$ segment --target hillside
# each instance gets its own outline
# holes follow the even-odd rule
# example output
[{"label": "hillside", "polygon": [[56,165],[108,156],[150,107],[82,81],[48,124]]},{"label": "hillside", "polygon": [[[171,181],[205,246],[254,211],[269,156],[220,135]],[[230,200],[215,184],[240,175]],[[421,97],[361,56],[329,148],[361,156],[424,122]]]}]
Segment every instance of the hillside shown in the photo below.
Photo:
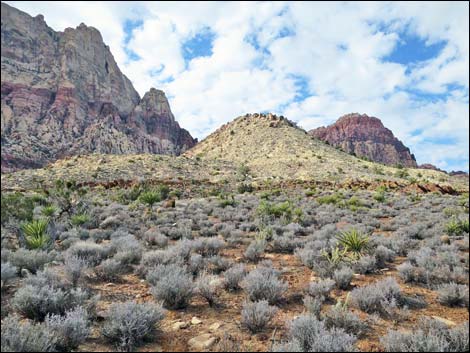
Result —
[{"label": "hillside", "polygon": [[[223,161],[233,163],[236,167],[246,163],[254,178],[271,178],[295,180],[314,180],[340,182],[359,179],[364,181],[387,180],[416,180],[447,185],[455,183],[454,179],[442,172],[431,170],[422,170],[414,168],[406,168],[406,173],[397,168],[383,165],[360,159],[342,151],[312,137],[304,130],[298,127],[288,119],[271,114],[262,114],[254,113],[239,117],[221,127],[184,154],[184,156],[206,160]],[[465,188],[465,183],[457,182],[460,188]]]}]

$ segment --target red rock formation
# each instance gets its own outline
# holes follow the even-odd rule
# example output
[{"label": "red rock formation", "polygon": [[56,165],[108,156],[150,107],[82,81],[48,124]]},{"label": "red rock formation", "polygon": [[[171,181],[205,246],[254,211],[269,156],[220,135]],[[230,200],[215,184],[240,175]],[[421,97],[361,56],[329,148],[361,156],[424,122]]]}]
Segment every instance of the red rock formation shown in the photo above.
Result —
[{"label": "red rock formation", "polygon": [[109,49],[104,43],[99,31],[82,23],[76,29],[68,28],[59,33],[49,28],[40,14],[34,18],[2,2],[1,7],[1,69],[1,142],[2,152],[1,163],[2,171],[41,166],[64,156],[94,152],[105,153],[148,153],[179,154],[197,143],[186,130],[180,128],[173,115],[163,92],[152,89],[141,99],[126,76],[122,74]]},{"label": "red rock formation", "polygon": [[340,147],[345,151],[360,157],[365,157],[373,161],[390,165],[401,165],[407,167],[418,167],[414,156],[407,147],[405,147],[401,141],[397,139],[389,129],[385,128],[381,121],[377,118],[355,113],[346,115],[340,118],[333,124],[327,127],[322,127],[309,131],[309,134],[334,146]]},{"label": "red rock formation", "polygon": [[444,170],[440,169],[432,164],[428,163],[424,163],[426,164],[422,164],[418,166],[419,169],[423,169],[434,170],[446,173]]}]

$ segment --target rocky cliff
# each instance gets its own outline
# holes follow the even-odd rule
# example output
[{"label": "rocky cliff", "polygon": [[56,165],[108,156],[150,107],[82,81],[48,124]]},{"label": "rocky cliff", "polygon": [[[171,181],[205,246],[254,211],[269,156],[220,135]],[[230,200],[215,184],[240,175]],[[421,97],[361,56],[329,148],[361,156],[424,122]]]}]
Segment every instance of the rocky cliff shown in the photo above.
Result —
[{"label": "rocky cliff", "polygon": [[144,153],[179,154],[197,143],[186,130],[180,128],[173,115],[163,91],[152,89],[141,99],[129,80],[120,70],[97,29],[81,24],[76,29],[68,28],[61,32],[56,32],[47,26],[42,15],[32,17],[2,2],[1,7],[1,159],[2,171],[42,166],[49,162],[68,155],[97,152],[115,154]]},{"label": "rocky cliff", "polygon": [[311,135],[345,151],[360,157],[365,157],[372,161],[389,165],[401,165],[407,167],[418,167],[414,155],[410,151],[401,141],[397,139],[389,129],[385,128],[380,119],[354,113],[346,115],[340,118],[333,124],[326,127],[322,127],[309,131]]}]

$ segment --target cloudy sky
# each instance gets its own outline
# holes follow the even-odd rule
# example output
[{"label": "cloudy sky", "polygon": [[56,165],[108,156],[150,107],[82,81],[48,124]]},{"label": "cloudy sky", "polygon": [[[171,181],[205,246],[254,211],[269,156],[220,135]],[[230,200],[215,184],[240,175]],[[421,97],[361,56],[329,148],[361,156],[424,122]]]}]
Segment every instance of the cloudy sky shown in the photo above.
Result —
[{"label": "cloudy sky", "polygon": [[469,170],[469,6],[467,2],[374,3],[244,2],[179,3],[163,2],[6,2],[32,15],[43,14],[47,23],[56,30],[77,26],[82,22],[99,29],[121,69],[131,80],[141,96],[152,86],[165,90],[176,119],[197,138],[203,138],[222,124],[246,112],[268,111],[284,115],[306,129],[330,124],[343,114],[357,112],[378,117],[413,151],[419,163],[429,162],[447,170]]}]

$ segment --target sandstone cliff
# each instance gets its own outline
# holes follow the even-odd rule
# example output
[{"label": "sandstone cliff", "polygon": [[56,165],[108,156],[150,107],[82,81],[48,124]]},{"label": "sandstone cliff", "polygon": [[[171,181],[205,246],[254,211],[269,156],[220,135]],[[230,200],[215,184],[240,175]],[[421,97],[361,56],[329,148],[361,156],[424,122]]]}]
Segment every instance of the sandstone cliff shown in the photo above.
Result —
[{"label": "sandstone cliff", "polygon": [[168,101],[162,91],[152,89],[141,99],[129,80],[119,69],[108,46],[103,43],[102,37],[97,29],[81,24],[76,29],[68,28],[61,32],[56,32],[47,26],[42,15],[32,17],[2,2],[1,7],[1,161],[2,171],[42,166],[49,162],[68,155],[98,152],[118,154],[141,153],[179,154],[197,143],[186,130],[180,128],[171,112]]},{"label": "sandstone cliff", "polygon": [[340,118],[333,124],[327,127],[322,127],[309,131],[309,134],[330,144],[336,147],[340,147],[345,151],[360,157],[365,157],[372,161],[389,165],[401,165],[407,167],[418,167],[414,156],[406,146],[393,135],[392,131],[386,128],[378,118],[357,114],[349,114]]}]

